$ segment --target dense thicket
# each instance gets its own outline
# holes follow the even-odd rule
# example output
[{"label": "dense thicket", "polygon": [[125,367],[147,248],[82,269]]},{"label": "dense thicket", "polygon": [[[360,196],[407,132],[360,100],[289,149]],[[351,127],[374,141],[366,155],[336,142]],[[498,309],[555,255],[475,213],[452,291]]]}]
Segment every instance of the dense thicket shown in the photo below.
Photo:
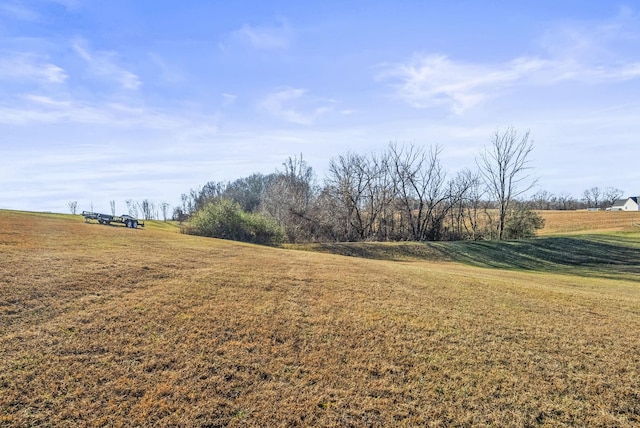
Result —
[{"label": "dense thicket", "polygon": [[[440,163],[441,147],[432,147],[427,149],[413,144],[407,145],[390,144],[386,152],[367,154],[345,153],[332,159],[322,184],[318,184],[314,171],[301,156],[290,158],[283,164],[283,169],[269,175],[257,174],[231,182],[211,182],[182,196],[182,206],[176,210],[176,217],[183,219],[190,218],[191,227],[201,234],[241,240],[255,240],[239,219],[244,214],[259,215],[282,228],[286,242],[341,241],[424,241],[498,238],[496,204],[486,198],[486,185],[476,172],[467,169],[450,178]],[[505,237],[514,238],[532,236],[542,224],[541,218],[522,203],[507,212],[508,232]],[[224,227],[218,222],[222,217],[229,221]],[[229,210],[234,214],[217,212],[222,208]],[[229,205],[233,201],[233,210]]]},{"label": "dense thicket", "polygon": [[248,242],[269,245],[279,244],[285,241],[284,229],[274,220],[258,213],[251,213],[244,211],[238,203],[227,199],[215,199],[207,202],[197,211],[192,215],[187,232],[204,236]]}]

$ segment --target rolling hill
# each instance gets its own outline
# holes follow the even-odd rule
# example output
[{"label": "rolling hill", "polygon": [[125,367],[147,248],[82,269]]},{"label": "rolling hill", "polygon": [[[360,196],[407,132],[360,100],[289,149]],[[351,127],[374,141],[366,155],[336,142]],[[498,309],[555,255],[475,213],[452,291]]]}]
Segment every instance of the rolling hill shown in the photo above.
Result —
[{"label": "rolling hill", "polygon": [[363,250],[368,244],[345,244],[313,249],[335,254],[266,247],[181,235],[174,225],[151,221],[144,230],[86,224],[80,216],[0,211],[0,426],[632,426],[640,424],[640,314],[639,233],[627,226],[601,234],[546,237],[520,243],[489,243],[387,244]]}]

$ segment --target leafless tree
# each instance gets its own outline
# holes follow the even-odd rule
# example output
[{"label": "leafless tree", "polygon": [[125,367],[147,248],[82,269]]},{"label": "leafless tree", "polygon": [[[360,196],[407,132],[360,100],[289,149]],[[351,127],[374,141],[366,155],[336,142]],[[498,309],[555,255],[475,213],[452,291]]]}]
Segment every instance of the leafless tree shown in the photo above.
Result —
[{"label": "leafless tree", "polygon": [[137,202],[131,199],[126,200],[126,202],[128,210],[128,214],[133,217],[137,218],[138,216],[138,206]]},{"label": "leafless tree", "polygon": [[154,208],[153,203],[148,200],[147,198],[140,203],[140,208],[142,212],[144,220],[149,220],[153,219]]},{"label": "leafless tree", "polygon": [[110,203],[111,212],[114,217],[116,214],[116,209],[115,200],[111,200]]},{"label": "leafless tree", "polygon": [[451,239],[477,239],[480,227],[479,216],[484,193],[481,184],[481,180],[477,172],[466,169],[457,174],[456,178],[450,181],[449,185],[450,203],[452,207],[450,211],[451,222],[450,227]]},{"label": "leafless tree", "polygon": [[445,184],[446,174],[442,168],[439,159],[440,147],[432,147],[427,153],[425,150],[412,144],[400,147],[393,142],[389,147],[389,160],[394,182],[397,208],[408,224],[409,239],[418,241],[439,239],[447,208],[442,208],[447,199]]},{"label": "leafless tree", "polygon": [[489,146],[484,148],[477,160],[477,164],[486,184],[488,193],[496,203],[498,211],[497,231],[498,239],[502,241],[507,215],[512,201],[534,187],[537,180],[531,178],[527,171],[531,169],[528,158],[533,149],[533,142],[529,140],[529,130],[520,137],[514,127],[509,127],[503,131],[496,130],[491,139]]},{"label": "leafless tree", "polygon": [[364,185],[362,176],[358,174],[357,164],[361,163],[362,156],[348,153],[331,159],[326,180],[326,190],[332,202],[330,206],[334,214],[333,219],[337,230],[340,230],[344,240],[353,240],[364,236],[364,225],[362,209],[362,198],[364,190]]},{"label": "leafless tree", "polygon": [[167,202],[162,202],[160,206],[163,218],[163,221],[166,222],[169,214],[170,204]]},{"label": "leafless tree", "polygon": [[333,208],[336,220],[344,230],[344,237],[348,240],[365,240],[374,238],[385,239],[385,227],[388,208],[393,198],[393,185],[389,172],[387,156],[366,156],[349,153],[331,160],[326,182],[327,190],[334,200]]},{"label": "leafless tree", "polygon": [[623,195],[625,191],[612,187],[606,187],[603,193],[603,207],[609,207],[614,204],[616,200],[620,199]]},{"label": "leafless tree", "polygon": [[561,192],[557,197],[556,205],[556,209],[563,210],[575,210],[581,208],[581,203],[576,199],[568,192]]},{"label": "leafless tree", "polygon": [[70,210],[71,214],[76,215],[77,211],[77,207],[78,203],[77,201],[69,201],[67,204],[68,209]]},{"label": "leafless tree", "polygon": [[311,166],[301,157],[289,158],[283,165],[285,171],[280,171],[271,179],[262,201],[261,210],[273,218],[285,228],[289,242],[298,242],[311,240],[315,233],[314,228],[318,225],[313,216],[313,201],[315,190],[315,175]]},{"label": "leafless tree", "polygon": [[587,206],[587,208],[599,208],[602,202],[603,192],[600,188],[596,186],[586,190],[583,193],[583,199]]},{"label": "leafless tree", "polygon": [[530,208],[537,210],[548,210],[553,209],[554,202],[556,199],[555,195],[545,190],[540,190],[531,196],[531,200],[529,202]]}]

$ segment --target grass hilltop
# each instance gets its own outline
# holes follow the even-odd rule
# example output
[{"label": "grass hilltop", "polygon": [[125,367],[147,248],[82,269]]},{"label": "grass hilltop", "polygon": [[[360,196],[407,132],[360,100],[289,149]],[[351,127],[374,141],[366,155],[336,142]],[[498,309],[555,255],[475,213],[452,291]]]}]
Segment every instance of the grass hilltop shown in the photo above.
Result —
[{"label": "grass hilltop", "polygon": [[[86,224],[80,216],[0,211],[0,426],[608,426],[631,427],[640,424],[640,231],[626,213],[549,213],[544,237],[530,241],[417,244],[333,244],[281,249],[182,235],[174,225],[149,221],[144,230]],[[583,215],[598,215],[597,225],[580,228]]]}]

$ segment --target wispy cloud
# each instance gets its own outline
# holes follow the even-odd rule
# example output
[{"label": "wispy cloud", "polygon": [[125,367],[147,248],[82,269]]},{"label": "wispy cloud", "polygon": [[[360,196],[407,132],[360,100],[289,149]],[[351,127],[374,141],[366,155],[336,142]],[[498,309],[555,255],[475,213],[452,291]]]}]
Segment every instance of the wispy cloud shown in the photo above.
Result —
[{"label": "wispy cloud", "polygon": [[455,113],[460,113],[479,104],[498,90],[522,80],[526,76],[538,71],[545,66],[544,61],[532,58],[520,58],[505,64],[494,66],[487,64],[456,62],[443,55],[416,55],[414,59],[407,63],[391,65],[377,76],[379,80],[392,80],[397,91],[397,95],[414,107],[423,108],[438,106],[445,106],[452,109]]},{"label": "wispy cloud", "polygon": [[41,18],[39,14],[33,10],[26,7],[21,2],[11,1],[0,4],[0,14],[2,14],[18,20],[35,22],[40,21]]},{"label": "wispy cloud", "polygon": [[635,47],[640,40],[640,19],[624,9],[615,19],[592,26],[564,25],[548,31],[541,37],[540,46],[543,52],[537,55],[520,56],[501,63],[468,62],[456,60],[441,54],[416,54],[407,62],[383,65],[376,77],[377,81],[390,82],[395,91],[396,96],[416,108],[444,107],[458,114],[479,105],[488,99],[500,96],[505,89],[517,86],[547,86],[569,81],[593,84],[620,82],[640,78],[640,59],[635,49],[625,49],[624,44],[629,43]]},{"label": "wispy cloud", "polygon": [[105,126],[116,128],[130,128],[166,131],[174,131],[179,134],[196,133],[200,134],[215,133],[217,126],[217,119],[195,113],[185,112],[179,113],[150,108],[135,103],[129,104],[104,100],[85,101],[71,98],[57,98],[35,93],[26,94],[15,100],[9,105],[0,104],[0,124],[15,125],[29,125],[63,123]]},{"label": "wispy cloud", "polygon": [[73,10],[79,8],[81,5],[83,0],[48,0],[50,1],[57,4],[61,5],[68,9]]},{"label": "wispy cloud", "polygon": [[227,42],[220,45],[223,49],[227,47],[230,42],[238,42],[259,50],[282,50],[288,48],[293,36],[293,32],[286,22],[282,22],[277,26],[254,26],[246,24],[242,25],[239,29],[232,32]]},{"label": "wispy cloud", "polygon": [[166,60],[163,56],[157,53],[149,53],[147,57],[151,63],[155,66],[158,74],[159,81],[166,83],[164,84],[174,85],[178,83],[183,83],[186,79],[183,72],[177,64]]},{"label": "wispy cloud", "polygon": [[578,62],[591,64],[600,63],[610,63],[628,59],[630,52],[637,56],[637,46],[640,41],[640,16],[627,7],[621,7],[615,16],[596,22],[586,22],[574,21],[557,23],[544,30],[536,42],[539,48],[553,58],[570,58]]},{"label": "wispy cloud", "polygon": [[416,108],[443,106],[458,114],[476,106],[488,99],[497,96],[506,88],[513,86],[531,86],[550,85],[570,80],[594,84],[635,79],[640,77],[640,62],[606,65],[593,65],[580,63],[570,59],[557,60],[532,57],[520,57],[505,63],[496,64],[470,63],[452,60],[444,55],[417,55],[411,62],[388,66],[384,71],[378,74],[377,79],[383,81],[391,81],[397,96]]},{"label": "wispy cloud", "polygon": [[13,54],[9,53],[1,54],[0,61],[0,79],[23,80],[35,80],[41,83],[63,83],[68,77],[67,73],[60,67],[44,60],[33,54],[23,53]]},{"label": "wispy cloud", "polygon": [[231,105],[235,103],[237,99],[237,95],[228,93],[222,93],[223,102],[222,104],[223,106],[227,106]]},{"label": "wispy cloud", "polygon": [[283,120],[292,123],[302,125],[310,125],[314,123],[316,119],[334,109],[328,101],[323,102],[319,100],[307,100],[304,98],[307,91],[305,89],[285,87],[269,94],[259,103],[259,107],[270,114]]},{"label": "wispy cloud", "polygon": [[99,77],[115,81],[125,89],[134,90],[141,86],[142,82],[136,74],[127,70],[119,65],[118,57],[117,53],[110,51],[92,51],[86,41],[80,39],[73,42],[73,48],[78,55],[87,63],[92,73]]}]

